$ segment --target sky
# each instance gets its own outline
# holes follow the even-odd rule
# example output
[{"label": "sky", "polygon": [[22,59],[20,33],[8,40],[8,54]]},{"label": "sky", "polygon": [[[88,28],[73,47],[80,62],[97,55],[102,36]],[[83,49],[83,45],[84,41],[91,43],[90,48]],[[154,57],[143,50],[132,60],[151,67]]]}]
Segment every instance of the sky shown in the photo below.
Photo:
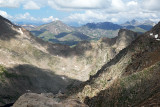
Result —
[{"label": "sky", "polygon": [[59,20],[63,21],[63,22],[72,25],[80,25],[91,22],[103,22],[108,21],[106,22],[121,23],[134,19],[141,20],[151,20],[155,22],[156,22],[160,21],[160,0],[0,0],[0,15],[14,22],[35,23],[48,23],[52,21]]}]

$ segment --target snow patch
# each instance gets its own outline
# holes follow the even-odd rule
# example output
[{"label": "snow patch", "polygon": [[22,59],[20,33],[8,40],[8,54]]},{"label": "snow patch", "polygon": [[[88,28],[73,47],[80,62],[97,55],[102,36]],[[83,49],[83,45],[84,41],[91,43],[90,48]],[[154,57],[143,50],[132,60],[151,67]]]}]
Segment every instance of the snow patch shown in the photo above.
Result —
[{"label": "snow patch", "polygon": [[23,32],[21,28],[20,27],[18,32],[22,34],[23,34]]},{"label": "snow patch", "polygon": [[153,33],[150,33],[150,36],[153,36]]},{"label": "snow patch", "polygon": [[155,38],[157,41],[160,41],[159,37],[158,39],[159,35],[157,34],[156,33]]},{"label": "snow patch", "polygon": [[156,40],[158,38],[158,34],[156,34],[155,36]]},{"label": "snow patch", "polygon": [[66,80],[66,78],[64,77],[60,77],[64,80]]}]

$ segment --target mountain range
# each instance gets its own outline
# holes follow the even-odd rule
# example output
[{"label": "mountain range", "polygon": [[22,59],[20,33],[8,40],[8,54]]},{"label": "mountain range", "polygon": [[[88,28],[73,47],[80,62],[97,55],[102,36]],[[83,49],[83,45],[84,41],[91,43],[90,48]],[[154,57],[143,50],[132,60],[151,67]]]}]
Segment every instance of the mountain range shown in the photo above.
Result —
[{"label": "mountain range", "polygon": [[[13,105],[13,107],[20,107],[35,106],[39,107],[43,105],[44,107],[55,106],[60,107],[64,106],[65,107],[69,106],[74,107],[103,107],[110,106],[108,107],[118,106],[122,107],[129,106],[155,106],[160,104],[159,100],[160,86],[159,84],[160,80],[159,76],[160,62],[160,23],[156,25],[150,30],[142,34],[137,33],[126,29],[117,30],[117,36],[111,38],[103,37],[95,41],[86,41],[78,42],[76,46],[72,47],[67,45],[57,44],[42,40],[41,38],[35,36],[30,32],[24,28],[13,24],[12,22],[0,16],[0,89],[0,106],[9,105]],[[65,32],[70,32],[76,28],[63,25],[61,22],[53,22],[52,26],[55,25],[60,27],[56,30],[54,30],[50,27],[43,25],[39,28],[58,34],[62,30]],[[86,33],[89,29],[92,31],[108,29],[105,27],[99,30],[101,24],[99,24],[93,28],[89,28],[83,25],[83,29],[87,28]]]},{"label": "mountain range", "polygon": [[46,41],[50,41],[50,42],[63,44],[71,46],[75,45],[84,40],[92,41],[96,41],[100,39],[102,37],[107,37],[112,38],[117,36],[118,35],[118,31],[123,28],[134,31],[139,33],[143,33],[151,29],[155,23],[151,21],[147,21],[141,22],[134,20],[125,23],[121,25],[116,24],[109,22],[91,23],[87,23],[87,24],[80,27],[72,27],[65,24],[59,20],[58,20],[50,23],[39,26],[36,26],[34,27],[30,25],[30,26],[23,25],[22,27],[24,27],[29,30],[30,30],[32,34],[36,36],[41,38]]}]

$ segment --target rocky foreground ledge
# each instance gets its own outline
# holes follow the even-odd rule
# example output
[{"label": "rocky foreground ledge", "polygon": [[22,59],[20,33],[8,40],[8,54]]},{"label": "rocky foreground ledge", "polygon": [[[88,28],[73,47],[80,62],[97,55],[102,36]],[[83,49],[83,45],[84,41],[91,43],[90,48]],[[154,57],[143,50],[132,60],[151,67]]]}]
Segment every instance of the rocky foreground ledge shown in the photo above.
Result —
[{"label": "rocky foreground ledge", "polygon": [[13,106],[14,107],[88,107],[88,106],[76,100],[72,99],[67,100],[63,101],[59,101],[61,100],[57,98],[56,99],[54,95],[50,93],[46,94],[41,94],[31,93],[28,93],[24,94],[17,100]]}]

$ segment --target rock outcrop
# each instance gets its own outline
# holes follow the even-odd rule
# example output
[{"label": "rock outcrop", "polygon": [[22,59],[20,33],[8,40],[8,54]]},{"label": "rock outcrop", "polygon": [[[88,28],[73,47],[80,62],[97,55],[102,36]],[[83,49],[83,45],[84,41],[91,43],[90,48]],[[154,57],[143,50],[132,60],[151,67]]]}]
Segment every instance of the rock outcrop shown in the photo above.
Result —
[{"label": "rock outcrop", "polygon": [[15,102],[16,103],[12,106],[15,107],[88,107],[88,106],[78,101],[73,99],[62,101],[58,101],[58,98],[55,98],[54,95],[50,94],[49,95],[41,94],[29,93],[27,93],[23,95]]}]

